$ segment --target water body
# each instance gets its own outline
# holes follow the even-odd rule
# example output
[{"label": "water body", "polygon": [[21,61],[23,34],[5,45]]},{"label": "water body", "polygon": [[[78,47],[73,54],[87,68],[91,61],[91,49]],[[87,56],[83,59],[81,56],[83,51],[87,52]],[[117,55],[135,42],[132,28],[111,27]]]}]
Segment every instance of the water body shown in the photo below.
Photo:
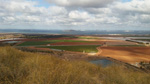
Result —
[{"label": "water body", "polygon": [[150,39],[150,37],[102,37],[106,39],[119,40],[123,40],[124,41],[129,40],[135,42],[146,43],[150,43],[150,41],[137,40],[133,40],[136,39]]},{"label": "water body", "polygon": [[126,41],[126,40],[139,39],[150,39],[150,37],[102,37],[102,38],[115,40],[122,40]]},{"label": "water body", "polygon": [[15,40],[24,39],[22,38],[12,38],[8,39],[0,39],[0,41],[4,41],[11,40]]},{"label": "water body", "polygon": [[114,63],[114,62],[111,61],[106,59],[102,59],[98,60],[94,60],[90,61],[92,63],[98,65],[102,65],[102,67],[106,67]]},{"label": "water body", "polygon": [[63,51],[65,50],[56,49],[52,49],[50,50],[59,51]]},{"label": "water body", "polygon": [[15,43],[19,43],[21,41],[7,41],[3,43],[9,43],[10,44]]},{"label": "water body", "polygon": [[104,35],[103,34],[109,35],[107,34],[114,34],[118,35],[123,34],[150,34],[150,31],[148,30],[133,30],[129,31],[123,30],[109,30],[111,31],[103,30],[84,30],[86,31],[78,30],[35,30],[37,29],[34,30],[30,29],[32,30],[28,29],[30,30],[22,29],[0,29],[0,33],[20,33],[35,34],[65,34],[80,35],[102,35],[100,34]]}]

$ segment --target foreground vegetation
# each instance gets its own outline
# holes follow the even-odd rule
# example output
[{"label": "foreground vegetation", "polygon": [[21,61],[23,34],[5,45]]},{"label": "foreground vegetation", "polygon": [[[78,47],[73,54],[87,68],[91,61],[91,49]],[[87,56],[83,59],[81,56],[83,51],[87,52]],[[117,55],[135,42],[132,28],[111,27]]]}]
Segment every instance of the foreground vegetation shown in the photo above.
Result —
[{"label": "foreground vegetation", "polygon": [[122,66],[112,66],[104,68],[101,67],[87,62],[79,61],[68,61],[51,56],[47,55],[43,55],[38,53],[34,53],[24,52],[18,50],[11,47],[0,47],[0,84],[150,84],[150,74],[140,72],[136,72],[126,68]]}]

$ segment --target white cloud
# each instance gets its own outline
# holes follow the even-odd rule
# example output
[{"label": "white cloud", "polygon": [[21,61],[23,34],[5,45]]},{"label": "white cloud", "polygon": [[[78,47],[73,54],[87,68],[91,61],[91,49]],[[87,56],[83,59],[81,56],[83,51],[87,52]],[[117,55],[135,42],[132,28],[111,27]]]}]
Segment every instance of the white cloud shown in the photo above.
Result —
[{"label": "white cloud", "polygon": [[[52,6],[47,8],[43,7],[39,7],[35,6],[39,3],[32,1],[27,1],[23,0],[18,2],[19,1],[14,0],[10,1],[0,1],[0,22],[1,22],[0,24],[11,24],[9,23],[14,24],[12,23],[17,24],[18,24],[22,25],[20,24],[26,25],[31,24],[35,25],[37,23],[40,25],[49,25],[47,24],[51,25],[51,23],[57,22],[57,19],[62,19],[62,17],[67,16],[67,10],[63,7],[56,6]],[[48,22],[50,23],[47,23]]]},{"label": "white cloud", "polygon": [[15,21],[15,18],[13,17],[3,17],[4,20],[10,22],[11,21]]},{"label": "white cloud", "polygon": [[59,15],[63,14],[67,14],[67,10],[63,7],[55,6],[50,7],[48,8],[48,12],[49,12],[53,15],[57,15],[55,14]]},{"label": "white cloud", "polygon": [[[41,4],[36,1],[28,0],[0,0],[0,28],[3,28],[3,25],[7,28],[13,27],[14,28],[17,26],[31,26],[35,28],[38,27],[44,28],[43,27],[47,26],[47,28],[53,28],[57,27],[62,28],[76,28],[81,29],[82,27],[84,28],[88,28],[92,27],[93,29],[96,28],[101,28],[106,27],[104,28],[111,27],[115,27],[119,29],[122,27],[127,28],[135,27],[140,28],[149,28],[150,24],[150,0],[133,0],[129,2],[120,2],[121,1],[115,0],[52,0],[47,0],[51,3],[55,3],[55,5],[47,7],[37,6]],[[114,1],[118,1],[118,2],[112,2]]]},{"label": "white cloud", "polygon": [[[150,17],[149,19],[150,13],[150,5],[149,7],[150,3],[150,0],[133,0],[130,2],[123,3],[119,2],[114,5],[113,5],[110,7],[113,12],[113,15],[121,19],[121,23],[123,24],[124,23],[128,23],[128,25],[135,24],[136,26],[140,25],[140,27],[143,22],[148,24],[149,26],[150,24],[149,25],[150,21]],[[143,28],[144,26],[146,24],[143,24]],[[117,15],[114,15],[115,14]]]},{"label": "white cloud", "polygon": [[69,14],[69,17],[73,19],[87,19],[92,17],[86,12],[80,12],[76,10],[75,11],[71,11]]},{"label": "white cloud", "polygon": [[63,6],[76,7],[102,7],[107,5],[108,4],[112,3],[113,1],[117,1],[115,0],[47,0],[48,2],[57,4],[58,5]]},{"label": "white cloud", "polygon": [[125,13],[146,13],[150,14],[150,0],[132,0],[131,2],[123,3],[118,2],[118,3],[115,4],[114,8]]},{"label": "white cloud", "polygon": [[28,12],[33,12],[35,11],[33,9],[32,11],[33,5],[34,5],[38,4],[36,2],[26,1],[21,2],[11,1],[4,1],[0,3],[1,9],[1,10],[4,9],[9,12],[27,12],[26,10],[28,10]]}]

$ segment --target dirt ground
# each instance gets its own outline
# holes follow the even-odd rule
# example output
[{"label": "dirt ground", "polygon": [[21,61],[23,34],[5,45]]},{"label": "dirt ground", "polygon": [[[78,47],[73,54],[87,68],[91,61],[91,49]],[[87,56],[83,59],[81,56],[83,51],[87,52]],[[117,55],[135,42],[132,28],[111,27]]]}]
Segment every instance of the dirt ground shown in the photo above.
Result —
[{"label": "dirt ground", "polygon": [[136,45],[136,43],[132,42],[123,41],[119,40],[115,40],[113,41],[106,41],[106,44],[109,45]]},{"label": "dirt ground", "polygon": [[149,62],[150,60],[150,47],[99,47],[101,48],[97,48],[99,49],[99,53],[97,53],[101,56],[110,57],[115,59],[118,60],[129,63],[134,63],[144,61]]},{"label": "dirt ground", "polygon": [[108,45],[138,45],[136,43],[132,42],[125,41],[121,40],[117,40],[107,39],[101,38],[103,39],[79,39],[77,40],[89,41],[93,41],[101,43],[106,43]]},{"label": "dirt ground", "polygon": [[48,51],[52,49],[46,48],[38,48],[33,46],[29,46],[31,47],[27,47],[31,49],[43,50],[48,50]]},{"label": "dirt ground", "polygon": [[100,40],[99,42],[105,43],[104,42],[108,45],[138,45],[136,43],[132,42],[125,41],[121,40]]}]

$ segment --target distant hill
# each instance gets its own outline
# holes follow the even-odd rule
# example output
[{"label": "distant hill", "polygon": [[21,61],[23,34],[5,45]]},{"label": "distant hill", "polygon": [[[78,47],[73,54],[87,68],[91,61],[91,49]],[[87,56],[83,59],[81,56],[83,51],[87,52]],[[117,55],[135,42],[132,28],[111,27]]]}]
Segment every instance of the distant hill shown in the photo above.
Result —
[{"label": "distant hill", "polygon": [[143,35],[141,34],[146,35],[150,35],[150,30],[129,30],[131,31],[127,30],[129,31],[125,30],[87,30],[83,31],[79,30],[45,30],[31,29],[0,29],[0,33],[23,33],[38,34],[66,34],[81,35],[109,35],[107,34],[114,35],[112,34],[117,35],[121,35],[124,34],[122,35],[126,34],[124,35],[129,34],[135,35],[133,34],[138,35]]}]

